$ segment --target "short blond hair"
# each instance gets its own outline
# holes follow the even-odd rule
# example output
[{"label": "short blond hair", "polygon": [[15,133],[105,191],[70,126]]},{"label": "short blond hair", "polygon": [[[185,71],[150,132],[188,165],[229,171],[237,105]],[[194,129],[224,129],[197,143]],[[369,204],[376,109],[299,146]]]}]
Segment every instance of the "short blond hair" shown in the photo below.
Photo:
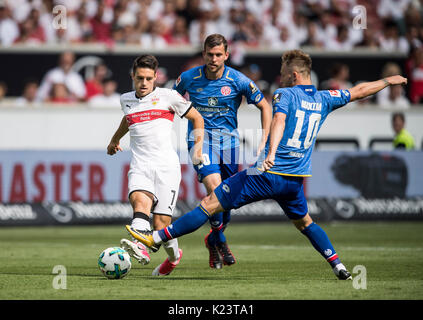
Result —
[{"label": "short blond hair", "polygon": [[286,51],[282,56],[282,64],[286,64],[288,67],[292,68],[296,68],[298,72],[305,73],[310,76],[312,65],[312,60],[310,56],[306,53],[301,50],[289,50],[291,51]]}]

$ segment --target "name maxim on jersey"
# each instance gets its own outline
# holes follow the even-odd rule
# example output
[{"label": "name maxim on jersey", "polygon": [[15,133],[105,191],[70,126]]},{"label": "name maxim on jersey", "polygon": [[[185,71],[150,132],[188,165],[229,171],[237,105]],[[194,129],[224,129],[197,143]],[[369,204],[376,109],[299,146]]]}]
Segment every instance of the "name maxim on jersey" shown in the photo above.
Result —
[{"label": "name maxim on jersey", "polygon": [[321,103],[311,102],[306,101],[302,100],[301,103],[301,108],[312,111],[321,111],[322,109],[322,105]]}]

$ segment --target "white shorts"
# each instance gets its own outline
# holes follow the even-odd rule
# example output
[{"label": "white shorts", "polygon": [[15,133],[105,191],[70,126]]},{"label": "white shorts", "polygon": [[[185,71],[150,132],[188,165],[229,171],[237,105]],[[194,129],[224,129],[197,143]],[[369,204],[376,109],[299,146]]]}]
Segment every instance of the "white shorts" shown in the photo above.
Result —
[{"label": "white shorts", "polygon": [[159,168],[149,167],[135,169],[128,172],[128,198],[133,191],[146,191],[154,195],[154,202],[151,211],[154,214],[159,214],[172,216],[178,197],[179,187],[181,179],[181,172],[180,167],[162,167]]}]

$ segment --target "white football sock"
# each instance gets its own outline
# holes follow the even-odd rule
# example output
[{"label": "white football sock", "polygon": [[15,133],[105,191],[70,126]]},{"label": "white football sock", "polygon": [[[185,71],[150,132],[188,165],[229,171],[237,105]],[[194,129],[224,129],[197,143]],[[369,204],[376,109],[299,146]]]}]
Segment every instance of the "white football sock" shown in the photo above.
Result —
[{"label": "white football sock", "polygon": [[176,238],[170,240],[165,243],[164,243],[163,247],[164,247],[169,257],[169,261],[173,262],[178,260],[179,258],[179,252],[178,241]]},{"label": "white football sock", "polygon": [[150,222],[144,219],[138,218],[134,218],[131,223],[131,227],[138,230],[151,230],[151,227]]},{"label": "white football sock", "polygon": [[152,234],[154,243],[157,244],[162,244],[163,242],[163,241],[159,235],[159,233],[156,229]]}]

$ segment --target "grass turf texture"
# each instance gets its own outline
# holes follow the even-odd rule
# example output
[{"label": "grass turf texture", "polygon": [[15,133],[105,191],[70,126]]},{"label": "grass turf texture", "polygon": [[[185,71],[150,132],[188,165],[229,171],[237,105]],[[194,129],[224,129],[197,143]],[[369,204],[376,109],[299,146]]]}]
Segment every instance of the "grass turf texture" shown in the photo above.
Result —
[{"label": "grass turf texture", "polygon": [[[123,280],[107,280],[97,267],[97,259],[102,250],[111,246],[118,246],[121,238],[128,237],[123,226],[16,227],[0,229],[0,299],[120,299],[176,300],[242,299],[266,300],[299,299],[423,299],[423,222],[377,222],[355,223],[320,223],[328,234],[342,261],[352,273],[355,265],[363,265],[367,271],[367,289],[355,290],[352,281],[338,281],[329,266],[315,250],[304,236],[288,223],[231,224],[226,232],[230,246],[237,260],[235,265],[217,271],[208,267],[208,253],[204,246],[203,238],[210,228],[204,227],[194,233],[179,239],[180,247],[185,251],[180,264],[169,277],[151,277],[152,270],[167,257],[163,248],[157,253],[151,254],[152,260],[148,266],[142,266],[133,260],[131,273]],[[64,265],[67,271],[66,290],[55,290],[52,285],[55,276],[52,272],[55,265]]]}]

